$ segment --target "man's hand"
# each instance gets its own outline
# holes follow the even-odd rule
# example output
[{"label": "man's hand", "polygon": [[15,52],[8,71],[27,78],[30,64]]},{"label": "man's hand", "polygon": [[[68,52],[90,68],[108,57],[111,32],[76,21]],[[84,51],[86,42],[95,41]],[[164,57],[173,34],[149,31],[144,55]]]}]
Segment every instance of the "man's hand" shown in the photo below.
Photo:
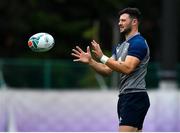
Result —
[{"label": "man's hand", "polygon": [[92,44],[92,48],[93,48],[92,52],[95,54],[96,58],[100,59],[103,55],[103,53],[101,49],[99,44],[94,40],[90,43]]},{"label": "man's hand", "polygon": [[89,46],[87,48],[87,52],[85,52],[78,46],[76,46],[76,49],[72,49],[72,51],[71,55],[77,58],[77,59],[72,60],[76,62],[77,61],[84,63],[89,64],[89,63],[91,60],[92,59]]}]

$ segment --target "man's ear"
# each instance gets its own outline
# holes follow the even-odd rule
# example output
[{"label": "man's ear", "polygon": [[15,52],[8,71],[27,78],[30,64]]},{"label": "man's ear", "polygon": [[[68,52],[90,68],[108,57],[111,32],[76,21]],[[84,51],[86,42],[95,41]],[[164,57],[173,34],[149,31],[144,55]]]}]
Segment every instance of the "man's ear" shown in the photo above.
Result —
[{"label": "man's ear", "polygon": [[137,19],[133,19],[132,24],[135,25],[138,23]]}]

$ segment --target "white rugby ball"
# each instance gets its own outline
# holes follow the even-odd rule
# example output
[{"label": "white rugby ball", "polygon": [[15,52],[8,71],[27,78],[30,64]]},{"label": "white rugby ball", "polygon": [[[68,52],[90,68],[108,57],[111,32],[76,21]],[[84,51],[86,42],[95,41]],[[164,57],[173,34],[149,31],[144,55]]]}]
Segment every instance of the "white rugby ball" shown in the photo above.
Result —
[{"label": "white rugby ball", "polygon": [[33,35],[29,38],[28,43],[28,45],[31,50],[35,52],[45,52],[49,50],[53,47],[55,42],[53,36],[47,33],[37,33]]}]

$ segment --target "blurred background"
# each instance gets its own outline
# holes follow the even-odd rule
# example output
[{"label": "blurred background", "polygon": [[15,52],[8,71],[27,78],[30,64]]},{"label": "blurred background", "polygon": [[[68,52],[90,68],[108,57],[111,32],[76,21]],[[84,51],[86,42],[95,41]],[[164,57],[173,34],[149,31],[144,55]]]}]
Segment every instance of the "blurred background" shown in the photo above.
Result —
[{"label": "blurred background", "polygon": [[[156,132],[167,131],[180,131],[179,125],[180,121],[180,46],[179,48],[180,36],[179,28],[180,20],[180,9],[177,8],[180,6],[180,1],[176,0],[150,0],[148,1],[140,0],[61,0],[2,0],[0,3],[0,10],[1,14],[0,21],[0,93],[0,131],[6,132],[7,131],[57,131],[61,132],[68,131],[84,132],[93,131],[117,131],[118,127],[118,123],[116,107],[118,96],[118,74],[114,73],[108,77],[103,77],[97,74],[86,65],[79,63],[74,63],[71,55],[71,51],[77,44],[85,50],[93,38],[100,43],[103,50],[106,55],[110,56],[115,45],[119,43],[121,39],[118,26],[118,11],[126,7],[135,7],[139,8],[143,15],[140,31],[147,41],[151,51],[151,57],[146,78],[148,92],[150,96],[151,105],[144,124],[144,131]],[[52,35],[55,40],[55,45],[50,51],[42,53],[36,53],[31,51],[27,44],[29,38],[34,34],[39,32],[46,32]]]}]

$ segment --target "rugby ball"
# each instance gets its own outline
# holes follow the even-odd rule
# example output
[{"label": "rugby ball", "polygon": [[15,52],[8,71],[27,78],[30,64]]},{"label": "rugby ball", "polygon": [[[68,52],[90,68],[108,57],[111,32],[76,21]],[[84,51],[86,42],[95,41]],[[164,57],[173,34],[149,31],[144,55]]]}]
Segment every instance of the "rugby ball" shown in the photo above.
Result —
[{"label": "rugby ball", "polygon": [[48,51],[54,46],[55,42],[53,36],[47,33],[37,33],[35,34],[30,37],[28,41],[28,45],[31,50],[35,52],[44,52]]}]

